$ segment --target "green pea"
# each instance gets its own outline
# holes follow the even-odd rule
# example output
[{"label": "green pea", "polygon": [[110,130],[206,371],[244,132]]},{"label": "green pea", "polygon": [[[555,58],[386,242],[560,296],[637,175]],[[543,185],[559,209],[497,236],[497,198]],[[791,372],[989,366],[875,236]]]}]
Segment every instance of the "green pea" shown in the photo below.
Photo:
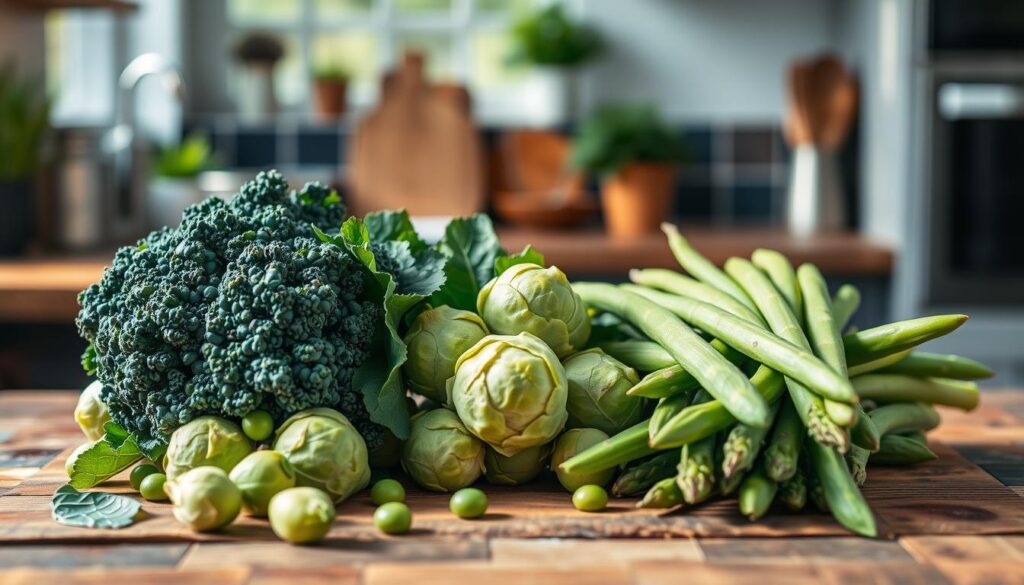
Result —
[{"label": "green pea", "polygon": [[449,506],[451,511],[460,518],[467,519],[477,518],[481,516],[486,512],[488,505],[488,500],[486,495],[482,490],[475,488],[464,488],[454,493],[450,500]]},{"label": "green pea", "polygon": [[255,441],[262,441],[270,437],[274,429],[274,424],[272,416],[268,412],[261,410],[256,410],[251,412],[243,417],[241,426],[245,435]]},{"label": "green pea", "polygon": [[131,471],[129,479],[132,489],[139,490],[142,482],[146,477],[155,473],[159,473],[159,469],[153,464],[146,463],[138,465]]},{"label": "green pea", "polygon": [[164,485],[167,479],[165,474],[161,473],[152,473],[144,478],[140,484],[140,493],[146,500],[153,501],[163,501],[168,499],[168,496],[164,490]]},{"label": "green pea", "polygon": [[412,522],[412,516],[408,506],[400,502],[389,502],[378,507],[373,516],[374,522],[378,529],[387,534],[404,534],[410,530]]},{"label": "green pea", "polygon": [[592,512],[596,512],[604,510],[608,501],[608,495],[604,488],[597,485],[589,484],[580,487],[575,491],[572,498],[574,506],[581,511]]},{"label": "green pea", "polygon": [[382,479],[374,484],[371,490],[371,499],[374,504],[379,506],[391,502],[404,502],[406,494],[404,487],[401,483],[393,479]]}]

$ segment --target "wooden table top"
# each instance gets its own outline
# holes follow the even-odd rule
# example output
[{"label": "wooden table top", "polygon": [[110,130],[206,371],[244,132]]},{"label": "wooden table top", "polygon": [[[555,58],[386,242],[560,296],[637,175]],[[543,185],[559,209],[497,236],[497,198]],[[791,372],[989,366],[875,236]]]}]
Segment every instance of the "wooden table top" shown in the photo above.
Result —
[{"label": "wooden table top", "polygon": [[[316,546],[296,547],[275,540],[263,522],[242,518],[225,533],[195,535],[170,520],[166,504],[143,503],[147,518],[124,530],[87,530],[59,526],[49,518],[49,496],[62,481],[63,458],[82,438],[70,415],[76,395],[66,392],[0,392],[0,583],[173,583],[258,584],[310,582],[420,585],[464,582],[565,584],[832,583],[1024,583],[1024,391],[989,391],[976,411],[968,414],[943,409],[943,424],[930,438],[940,460],[909,469],[871,468],[865,494],[875,511],[883,537],[872,540],[848,536],[827,515],[774,512],[758,523],[749,523],[735,512],[735,501],[727,500],[682,513],[635,512],[631,500],[616,500],[606,514],[585,514],[572,510],[567,495],[542,486],[504,490],[486,487],[492,503],[487,518],[460,522],[445,511],[447,497],[410,490],[409,502],[415,516],[413,534],[384,538],[367,524],[373,508],[363,495],[339,506],[339,519],[327,541]],[[122,477],[102,489],[128,492]],[[578,538],[547,538],[561,532]]]},{"label": "wooden table top", "polygon": [[[694,245],[716,263],[722,264],[729,256],[747,256],[758,247],[775,248],[787,255],[794,263],[814,262],[828,275],[886,277],[891,273],[893,258],[892,249],[856,233],[834,233],[817,235],[807,239],[795,238],[780,230],[759,228],[728,228],[684,227],[684,232]],[[27,322],[70,323],[78,313],[77,293],[98,280],[114,254],[109,252],[81,257],[43,257],[0,261],[0,322]],[[533,232],[516,229],[500,229],[503,245],[510,250],[519,250],[529,243],[545,254],[547,262],[558,266],[571,276],[580,276],[624,279],[631,267],[678,267],[661,233],[621,241],[608,238],[602,231]]]}]

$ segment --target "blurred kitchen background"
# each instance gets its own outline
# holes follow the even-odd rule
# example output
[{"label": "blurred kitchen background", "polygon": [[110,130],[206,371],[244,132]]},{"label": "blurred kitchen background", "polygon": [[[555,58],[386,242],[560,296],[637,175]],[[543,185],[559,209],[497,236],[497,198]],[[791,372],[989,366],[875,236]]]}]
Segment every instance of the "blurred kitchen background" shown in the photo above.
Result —
[{"label": "blurred kitchen background", "polygon": [[849,281],[863,290],[859,327],[931,313],[966,312],[973,318],[959,333],[930,347],[983,360],[997,369],[996,386],[1024,383],[1024,194],[1024,3],[1016,0],[227,0],[0,0],[0,388],[67,388],[85,383],[76,363],[83,346],[75,333],[76,292],[98,279],[114,249],[161,225],[176,223],[183,208],[206,197],[229,195],[260,169],[279,168],[295,186],[312,179],[336,185],[354,212],[405,206],[428,233],[449,216],[488,211],[509,250],[531,243],[571,276],[623,280],[630,267],[674,265],[657,225],[665,219],[679,224],[695,245],[717,262],[763,245],[821,266],[833,286]]}]

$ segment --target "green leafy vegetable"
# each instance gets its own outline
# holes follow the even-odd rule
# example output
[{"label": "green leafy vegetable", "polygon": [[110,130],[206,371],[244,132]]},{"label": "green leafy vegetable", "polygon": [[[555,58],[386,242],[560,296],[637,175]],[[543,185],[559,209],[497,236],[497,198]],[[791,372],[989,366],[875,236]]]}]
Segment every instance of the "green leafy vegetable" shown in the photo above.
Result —
[{"label": "green leafy vegetable", "polygon": [[51,501],[52,518],[59,523],[71,526],[94,528],[109,528],[114,529],[126,527],[133,523],[141,508],[141,503],[129,497],[100,492],[79,492],[69,484],[57,489]]},{"label": "green leafy vegetable", "polygon": [[498,256],[495,262],[495,276],[500,275],[512,266],[525,263],[536,264],[540,266],[545,266],[545,256],[528,244],[522,251],[516,254]]},{"label": "green leafy vegetable", "polygon": [[446,228],[444,237],[438,246],[446,261],[444,270],[446,277],[445,285],[431,297],[431,303],[435,306],[446,304],[454,308],[475,311],[478,292],[495,274],[495,260],[504,253],[490,220],[486,215],[478,214],[467,218],[459,218],[452,220]]},{"label": "green leafy vegetable", "polygon": [[129,436],[112,438],[116,446],[104,439],[97,442],[80,454],[74,462],[70,470],[70,486],[80,489],[92,488],[127,468],[137,461],[141,459],[143,455],[140,449]]}]

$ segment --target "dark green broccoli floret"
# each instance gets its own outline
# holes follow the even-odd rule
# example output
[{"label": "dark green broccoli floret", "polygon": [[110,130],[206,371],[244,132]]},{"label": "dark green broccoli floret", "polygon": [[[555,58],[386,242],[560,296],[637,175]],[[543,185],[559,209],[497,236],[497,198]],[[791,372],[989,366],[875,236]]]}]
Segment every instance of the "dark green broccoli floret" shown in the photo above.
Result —
[{"label": "dark green broccoli floret", "polygon": [[120,249],[100,282],[80,293],[79,331],[93,346],[91,358],[113,421],[142,436],[164,436],[191,419],[207,413],[236,418],[262,407],[281,419],[297,411],[316,406],[334,406],[342,410],[374,445],[382,431],[370,422],[360,394],[352,389],[353,371],[367,359],[381,308],[363,297],[364,271],[342,248],[313,239],[310,223],[328,231],[338,229],[346,209],[334,191],[312,183],[298,193],[289,193],[284,179],[275,170],[260,174],[228,203],[214,197],[186,210],[180,227],[154,231],[137,245]]}]

